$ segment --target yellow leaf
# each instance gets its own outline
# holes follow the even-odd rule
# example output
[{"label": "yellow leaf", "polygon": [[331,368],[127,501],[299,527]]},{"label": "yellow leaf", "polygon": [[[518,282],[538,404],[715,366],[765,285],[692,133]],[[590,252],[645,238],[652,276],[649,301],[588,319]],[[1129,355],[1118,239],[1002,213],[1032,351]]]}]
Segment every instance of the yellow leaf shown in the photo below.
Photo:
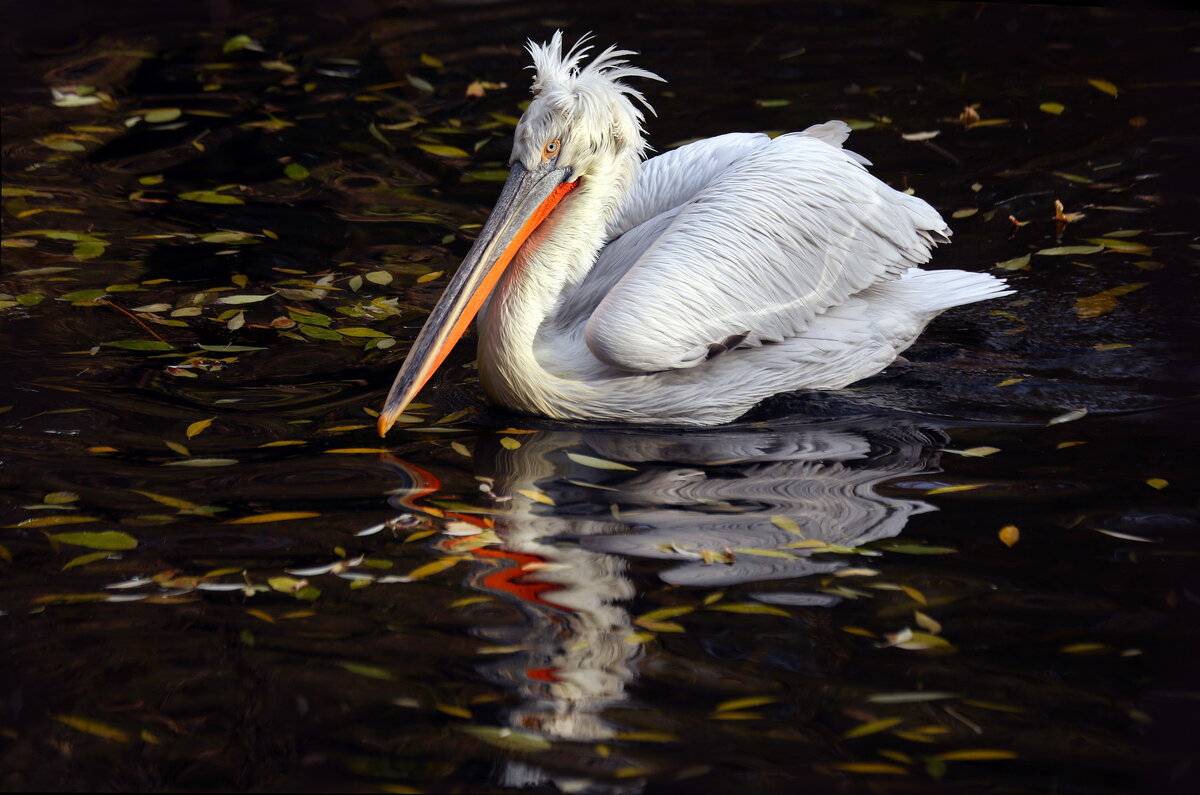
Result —
[{"label": "yellow leaf", "polygon": [[215,418],[209,418],[209,419],[197,421],[190,424],[186,431],[186,437],[190,439],[201,433],[211,425]]},{"label": "yellow leaf", "polygon": [[312,518],[321,515],[317,512],[307,512],[298,511],[294,512],[277,512],[248,516],[237,519],[224,521],[225,524],[256,524],[290,520]]},{"label": "yellow leaf", "polygon": [[428,273],[421,276],[416,279],[416,283],[427,283],[435,280],[441,277],[444,273],[444,271],[433,271],[435,272]]},{"label": "yellow leaf", "polygon": [[258,446],[264,448],[305,445],[308,442],[301,440],[282,440],[265,443]]},{"label": "yellow leaf", "polygon": [[1078,317],[1088,319],[1102,316],[1113,311],[1117,305],[1117,298],[1145,287],[1147,283],[1130,283],[1103,291],[1094,295],[1077,298],[1074,307]]},{"label": "yellow leaf", "polygon": [[1071,644],[1060,648],[1060,652],[1071,654],[1089,654],[1109,651],[1111,648],[1104,643],[1086,642],[1084,643]]},{"label": "yellow leaf", "polygon": [[536,502],[549,505],[555,505],[554,501],[551,497],[540,491],[533,489],[519,489],[518,493]]},{"label": "yellow leaf", "polygon": [[660,608],[646,613],[638,617],[637,620],[658,621],[676,617],[696,611],[694,607],[686,606]]},{"label": "yellow leaf", "polygon": [[54,719],[75,729],[106,739],[118,742],[126,742],[130,739],[128,734],[122,730],[104,723],[80,716],[59,714],[52,716]]},{"label": "yellow leaf", "polygon": [[1055,449],[1064,449],[1072,447],[1086,444],[1088,442],[1082,441],[1065,441],[1057,444]]},{"label": "yellow leaf", "polygon": [[0,545],[0,559],[10,564],[14,563],[13,562],[13,557],[11,552],[5,545]]},{"label": "yellow leaf", "polygon": [[1118,96],[1119,91],[1116,85],[1107,80],[1097,78],[1093,78],[1086,81],[1092,86],[1102,92],[1114,97]]},{"label": "yellow leaf", "polygon": [[738,603],[718,604],[708,607],[709,610],[719,611],[743,614],[751,614],[774,615],[791,618],[791,614],[787,611],[781,608],[765,604],[749,602]]},{"label": "yellow leaf", "polygon": [[331,449],[324,451],[327,454],[369,454],[390,453],[391,450],[384,448],[376,448],[355,447],[351,448],[341,448]]},{"label": "yellow leaf", "polygon": [[930,616],[918,610],[914,610],[914,619],[919,626],[933,634],[939,634],[942,630],[942,625]]},{"label": "yellow leaf", "polygon": [[170,449],[180,455],[187,456],[191,455],[187,447],[174,441],[164,441],[164,444]]},{"label": "yellow leaf", "polygon": [[770,520],[772,524],[781,529],[798,536],[802,536],[802,531],[798,524],[792,519],[784,515],[773,515]]},{"label": "yellow leaf", "polygon": [[1014,525],[1006,525],[999,530],[998,537],[1003,543],[1010,548],[1018,542],[1020,535],[1019,528]]},{"label": "yellow leaf", "polygon": [[965,749],[940,753],[933,756],[934,759],[942,761],[974,761],[1012,759],[1019,757],[1016,753],[1008,750],[994,749]]},{"label": "yellow leaf", "polygon": [[110,553],[109,551],[100,551],[82,555],[72,559],[62,567],[61,571],[65,571],[71,568],[82,566],[100,559],[107,557]]},{"label": "yellow leaf", "polygon": [[990,484],[962,484],[960,485],[955,485],[939,487],[927,491],[925,495],[932,495],[973,490],[981,488]]},{"label": "yellow leaf", "polygon": [[633,623],[652,632],[683,633],[687,630],[681,625],[675,622],[646,620],[647,619],[637,619]]},{"label": "yellow leaf", "polygon": [[439,703],[435,703],[435,708],[439,711],[452,716],[470,719],[473,717],[471,712],[465,708],[453,705]]},{"label": "yellow leaf", "polygon": [[897,725],[903,722],[903,717],[889,717],[863,723],[848,731],[843,734],[843,738],[850,739],[869,735],[884,731]]},{"label": "yellow leaf", "polygon": [[1021,382],[1025,380],[1024,378],[1014,378],[1010,379],[1006,379],[1000,382],[995,386],[999,387],[1004,387],[1013,385]]},{"label": "yellow leaf", "polygon": [[133,491],[166,506],[181,509],[194,509],[199,506],[192,502],[182,499],[135,489]]},{"label": "yellow leaf", "polygon": [[749,708],[777,702],[777,698],[769,696],[754,696],[728,700],[720,703],[714,708],[714,712],[718,713],[742,710]]},{"label": "yellow leaf", "polygon": [[928,605],[927,597],[919,590],[910,586],[902,585],[901,588],[909,597],[923,605]]},{"label": "yellow leaf", "polygon": [[1040,110],[1049,114],[1055,115],[1059,115],[1063,113],[1066,107],[1062,104],[1057,102],[1044,102],[1039,105]]},{"label": "yellow leaf", "polygon": [[419,567],[411,572],[407,575],[411,580],[421,579],[444,571],[452,567],[465,558],[465,556],[450,556],[432,562]]},{"label": "yellow leaf", "polygon": [[72,492],[55,492],[47,494],[43,499],[43,503],[51,505],[64,505],[78,500],[79,495]]},{"label": "yellow leaf", "polygon": [[471,157],[468,153],[460,148],[447,145],[419,143],[416,145],[421,149],[431,154],[441,157],[466,158]]},{"label": "yellow leaf", "polygon": [[1146,479],[1146,483],[1153,488],[1160,490],[1165,488],[1169,485],[1169,481],[1162,478],[1155,477]]},{"label": "yellow leaf", "polygon": [[523,445],[517,440],[507,436],[501,437],[500,442],[501,446],[509,450],[514,450],[518,449]]},{"label": "yellow leaf", "polygon": [[275,618],[260,609],[247,609],[246,612],[250,615],[268,623],[276,623]]}]

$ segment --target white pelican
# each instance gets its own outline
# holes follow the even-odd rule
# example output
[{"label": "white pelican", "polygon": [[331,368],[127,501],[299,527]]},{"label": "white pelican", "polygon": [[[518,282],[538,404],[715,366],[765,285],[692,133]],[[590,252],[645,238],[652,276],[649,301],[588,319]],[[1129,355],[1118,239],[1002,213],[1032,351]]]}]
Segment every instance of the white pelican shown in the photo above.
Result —
[{"label": "white pelican", "polygon": [[733,133],[698,141],[647,160],[640,105],[652,111],[643,94],[622,81],[627,78],[663,79],[626,61],[631,52],[610,47],[585,65],[588,35],[563,55],[561,31],[546,44],[527,43],[535,71],[532,100],[516,128],[508,178],[492,214],[411,348],[377,421],[381,435],[386,433],[478,314],[478,371],[491,401],[516,411],[562,419],[709,425],[730,422],[770,395],[795,389],[838,389],[882,370],[910,345],[934,316],[949,308],[1007,294],[1003,281],[982,273],[920,270],[937,242],[948,242],[950,231],[938,213],[922,199],[894,190],[868,173],[865,159],[840,147],[850,129],[836,120],[771,139],[765,134]]}]

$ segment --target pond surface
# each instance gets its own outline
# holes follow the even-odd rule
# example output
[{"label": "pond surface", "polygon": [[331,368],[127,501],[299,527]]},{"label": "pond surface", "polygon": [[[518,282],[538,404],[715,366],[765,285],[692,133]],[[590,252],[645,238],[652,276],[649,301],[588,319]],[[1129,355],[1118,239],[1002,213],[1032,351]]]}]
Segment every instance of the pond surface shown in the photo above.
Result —
[{"label": "pond surface", "polygon": [[[1196,383],[1196,17],[1157,12],[963,4],[573,3],[356,3],[101,6],[13,7],[4,36],[3,276],[0,280],[0,602],[4,667],[0,705],[0,768],[6,789],[648,793],[1192,791],[1197,688]],[[635,62],[670,80],[648,87],[651,142],[659,149],[732,130],[786,131],[838,117],[855,127],[849,146],[874,161],[876,175],[933,203],[956,230],[933,264],[1005,275],[1017,294],[943,314],[900,364],[846,391],[778,397],[730,426],[705,431],[555,424],[488,409],[474,375],[472,345],[462,345],[395,431],[381,442],[373,420],[400,360],[497,195],[528,79],[521,44],[560,28],[641,51]]]}]

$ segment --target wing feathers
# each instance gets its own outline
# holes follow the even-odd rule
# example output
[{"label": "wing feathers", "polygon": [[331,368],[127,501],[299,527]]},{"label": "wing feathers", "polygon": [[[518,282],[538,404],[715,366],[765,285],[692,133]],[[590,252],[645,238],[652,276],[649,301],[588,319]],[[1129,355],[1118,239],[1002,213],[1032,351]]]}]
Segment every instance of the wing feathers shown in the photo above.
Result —
[{"label": "wing feathers", "polygon": [[[585,341],[595,356],[613,367],[646,372],[694,366],[706,360],[710,346],[749,328],[748,345],[800,335],[818,314],[879,281],[891,279],[928,260],[935,236],[950,234],[939,214],[920,199],[893,190],[875,178],[849,153],[838,148],[840,130],[835,127],[820,134],[790,134],[753,147],[740,140],[742,154],[710,177],[652,240],[645,242],[631,268],[626,258],[624,272],[593,311],[585,329]],[[678,186],[691,181],[674,173],[667,155],[647,162],[648,173],[675,186],[675,192],[639,182],[639,195],[678,198]],[[615,241],[600,255],[602,260],[621,242]]]}]

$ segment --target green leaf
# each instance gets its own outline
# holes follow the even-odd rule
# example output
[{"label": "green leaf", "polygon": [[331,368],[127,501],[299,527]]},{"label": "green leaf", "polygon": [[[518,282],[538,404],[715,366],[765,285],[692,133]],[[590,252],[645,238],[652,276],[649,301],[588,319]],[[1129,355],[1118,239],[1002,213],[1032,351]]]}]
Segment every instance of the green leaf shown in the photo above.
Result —
[{"label": "green leaf", "polygon": [[237,197],[209,190],[202,190],[200,191],[192,191],[179,194],[179,198],[184,200],[204,203],[228,205],[243,205],[244,201]]},{"label": "green leaf", "polygon": [[475,725],[454,727],[459,731],[469,734],[487,743],[507,750],[528,753],[545,751],[552,747],[551,742],[541,735],[533,732],[521,729],[506,727]]},{"label": "green leaf", "polygon": [[137,540],[126,533],[118,531],[102,531],[98,532],[75,532],[54,534],[52,537],[59,542],[99,550],[126,550],[135,548],[138,544]]},{"label": "green leaf", "polygon": [[318,326],[314,326],[301,323],[298,328],[301,332],[310,338],[328,340],[341,340],[341,335],[336,331]]},{"label": "green leaf", "polygon": [[81,566],[107,557],[111,553],[107,551],[101,551],[84,554],[74,558],[67,563],[62,567],[61,571],[65,571],[72,568]]},{"label": "green leaf", "polygon": [[310,172],[306,167],[298,163],[293,162],[286,165],[284,169],[285,175],[292,180],[301,181],[309,178]]},{"label": "green leaf", "polygon": [[156,340],[144,340],[130,339],[128,340],[119,340],[102,343],[104,346],[137,351],[165,351],[174,350],[174,346],[167,343]]},{"label": "green leaf", "polygon": [[98,517],[90,516],[68,515],[50,516],[33,518],[24,520],[19,523],[3,526],[7,528],[31,528],[83,523],[99,521]]},{"label": "green leaf", "polygon": [[919,543],[894,540],[888,540],[871,544],[872,548],[896,553],[919,555],[930,555],[953,554],[957,553],[957,549],[949,547],[928,545],[924,545]]},{"label": "green leaf", "polygon": [[255,351],[266,350],[266,348],[261,346],[222,345],[197,345],[197,347],[207,352],[226,353],[231,353]]},{"label": "green leaf", "polygon": [[391,335],[373,329],[362,327],[343,327],[336,330],[339,334],[352,337],[390,337]]},{"label": "green leaf", "polygon": [[337,664],[346,670],[365,677],[383,680],[390,680],[394,678],[391,672],[384,668],[368,664],[351,661],[342,661]]},{"label": "green leaf", "polygon": [[72,292],[59,297],[57,300],[74,302],[77,301],[89,301],[107,295],[106,289],[86,289]]},{"label": "green leaf", "polygon": [[107,246],[107,243],[94,241],[85,241],[77,244],[73,249],[72,253],[75,259],[82,261],[95,258],[103,254]]},{"label": "green leaf", "polygon": [[242,294],[226,296],[217,299],[214,303],[229,305],[240,305],[256,303],[266,300],[273,297],[274,293],[264,295],[248,294]]}]

